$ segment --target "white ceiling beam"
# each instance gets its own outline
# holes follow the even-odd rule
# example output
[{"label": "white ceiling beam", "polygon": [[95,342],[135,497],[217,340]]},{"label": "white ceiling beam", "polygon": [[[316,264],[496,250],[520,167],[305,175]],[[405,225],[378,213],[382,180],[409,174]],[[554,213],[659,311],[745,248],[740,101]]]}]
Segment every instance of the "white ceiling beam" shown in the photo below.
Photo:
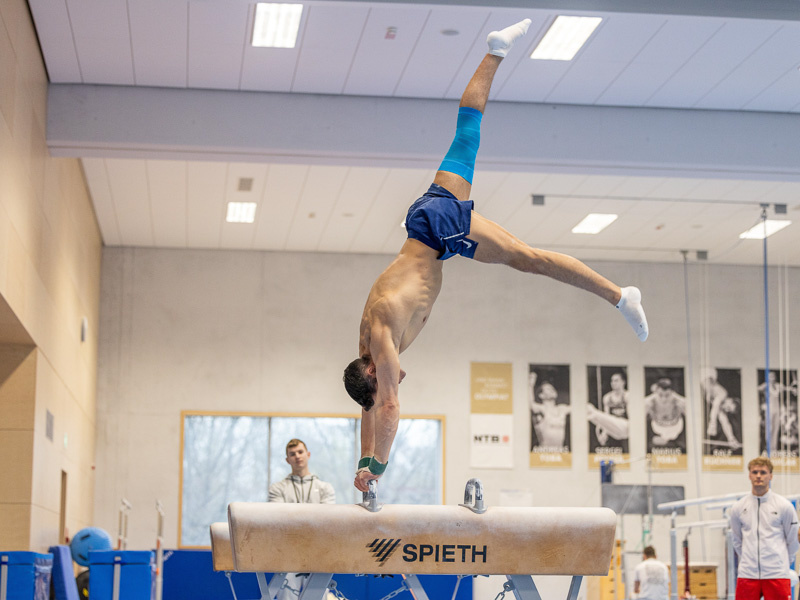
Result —
[{"label": "white ceiling beam", "polygon": [[[51,85],[49,90],[47,140],[52,156],[148,158],[434,168],[440,161],[453,136],[457,103],[447,100],[413,99],[82,85]],[[800,114],[631,108],[490,102],[484,121],[478,168],[500,170],[800,181],[800,147],[795,140],[800,126]]]}]

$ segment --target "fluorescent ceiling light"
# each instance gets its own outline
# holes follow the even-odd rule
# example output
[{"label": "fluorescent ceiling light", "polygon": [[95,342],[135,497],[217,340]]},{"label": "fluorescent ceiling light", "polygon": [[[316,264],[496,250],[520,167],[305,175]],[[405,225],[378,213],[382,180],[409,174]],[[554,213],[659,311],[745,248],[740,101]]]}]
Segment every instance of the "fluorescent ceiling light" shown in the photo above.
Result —
[{"label": "fluorescent ceiling light", "polygon": [[572,233],[587,234],[596,234],[604,229],[618,218],[618,215],[614,214],[605,214],[593,213],[588,215],[572,229]]},{"label": "fluorescent ceiling light", "polygon": [[227,209],[226,221],[230,223],[253,223],[255,218],[256,206],[256,202],[228,202]]},{"label": "fluorescent ceiling light", "polygon": [[289,4],[257,3],[255,14],[252,42],[252,46],[259,47],[294,48],[298,34],[303,4]]},{"label": "fluorescent ceiling light", "polygon": [[739,235],[739,239],[763,239],[790,225],[792,222],[789,220],[767,220],[757,224]]},{"label": "fluorescent ceiling light", "polygon": [[585,43],[603,19],[599,17],[558,16],[531,55],[530,59],[570,61]]}]

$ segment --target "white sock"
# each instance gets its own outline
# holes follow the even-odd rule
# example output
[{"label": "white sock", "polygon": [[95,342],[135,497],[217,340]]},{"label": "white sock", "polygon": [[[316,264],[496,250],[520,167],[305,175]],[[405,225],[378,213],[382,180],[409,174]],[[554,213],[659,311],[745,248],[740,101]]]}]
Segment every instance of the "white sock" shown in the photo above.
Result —
[{"label": "white sock", "polygon": [[526,19],[500,31],[494,31],[489,34],[487,38],[487,42],[489,46],[489,54],[504,58],[515,42],[519,38],[526,34],[531,23],[531,19]]},{"label": "white sock", "polygon": [[641,302],[641,293],[639,289],[635,287],[626,287],[621,289],[621,298],[616,307],[621,313],[634,330],[640,341],[644,342],[648,338],[649,330],[647,320]]}]

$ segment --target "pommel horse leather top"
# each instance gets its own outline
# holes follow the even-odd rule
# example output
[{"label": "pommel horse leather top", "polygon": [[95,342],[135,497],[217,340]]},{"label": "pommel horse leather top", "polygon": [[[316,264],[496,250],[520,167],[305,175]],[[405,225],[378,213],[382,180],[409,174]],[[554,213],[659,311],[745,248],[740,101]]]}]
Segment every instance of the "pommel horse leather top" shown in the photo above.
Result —
[{"label": "pommel horse leather top", "polygon": [[210,532],[212,552],[213,567],[215,571],[235,571],[228,523],[214,523],[210,525]]},{"label": "pommel horse leather top", "polygon": [[385,505],[377,512],[370,512],[360,505],[257,503],[230,503],[228,514],[235,571],[243,572],[295,572],[361,574],[407,574],[532,575],[606,575],[611,561],[616,521],[616,514],[608,508],[582,508],[490,507],[481,515],[464,506]]}]

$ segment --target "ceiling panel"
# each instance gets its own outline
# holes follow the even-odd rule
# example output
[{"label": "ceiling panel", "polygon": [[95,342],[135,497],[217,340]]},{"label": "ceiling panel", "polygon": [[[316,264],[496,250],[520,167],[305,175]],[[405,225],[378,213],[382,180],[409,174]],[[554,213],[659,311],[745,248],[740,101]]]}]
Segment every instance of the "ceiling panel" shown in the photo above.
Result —
[{"label": "ceiling panel", "polygon": [[120,227],[120,241],[122,245],[135,246],[150,246],[154,243],[151,212],[149,207],[145,160],[106,160],[106,168],[111,195]]},{"label": "ceiling panel", "polygon": [[91,84],[130,85],[134,83],[127,4],[125,0],[68,0],[69,16],[82,75],[82,82]]},{"label": "ceiling panel", "polygon": [[665,19],[659,16],[649,17],[626,15],[614,15],[604,20],[573,62],[574,63],[557,86],[545,98],[546,102],[581,104],[593,104],[609,86],[609,82],[616,80],[620,75],[664,25]]},{"label": "ceiling panel", "polygon": [[254,240],[254,248],[268,250],[280,250],[284,248],[295,211],[311,167],[307,165],[289,165],[271,164],[268,170],[262,199],[256,214],[256,232]]},{"label": "ceiling panel", "polygon": [[659,28],[632,60],[622,73],[620,73],[596,99],[597,103],[625,106],[640,106],[661,87],[675,73],[685,64],[690,61],[695,53],[713,37],[724,24],[720,19],[691,19],[676,17],[671,17],[664,20]]},{"label": "ceiling panel", "polygon": [[[265,164],[242,163],[230,163],[227,170],[225,184],[224,202],[226,212],[228,202],[251,202],[256,203],[258,213],[258,203],[262,196],[265,188],[268,168]],[[257,224],[229,223],[223,220],[220,238],[220,246],[224,248],[243,249],[252,249]]]},{"label": "ceiling panel", "polygon": [[[475,38],[480,34],[489,14],[488,10],[472,9],[459,10],[451,7],[437,8],[431,9],[396,89],[394,95],[404,97],[417,97],[440,98],[445,96],[452,80],[462,65],[465,55],[470,49]],[[445,35],[446,30],[457,30],[459,35]]]},{"label": "ceiling panel", "polygon": [[[188,6],[178,2],[164,2],[164,0],[137,0],[127,4],[130,21],[130,37],[133,56],[134,76],[136,85],[168,87],[185,87],[187,83]],[[161,18],[152,18],[157,13]]]},{"label": "ceiling panel", "polygon": [[800,67],[800,57],[793,63],[775,81],[767,86],[742,107],[748,110],[783,112],[796,112],[800,106],[800,77],[798,73],[798,67]]},{"label": "ceiling panel", "polygon": [[183,248],[187,246],[186,225],[188,200],[187,195],[188,167],[185,161],[169,161],[147,160],[146,165],[146,175],[152,218],[154,245],[161,247],[172,247]]},{"label": "ceiling panel", "polygon": [[476,210],[489,219],[502,224],[508,223],[512,215],[522,206],[526,206],[532,204],[532,194],[542,194],[541,184],[549,175],[545,174],[515,173],[506,173],[497,184],[493,192],[485,197],[473,193],[472,197],[476,203]]},{"label": "ceiling panel", "polygon": [[339,167],[323,166],[313,166],[310,170],[297,206],[285,247],[288,250],[302,250],[315,249],[325,228],[347,175],[347,169]]},{"label": "ceiling panel", "polygon": [[47,3],[35,2],[29,3],[32,15],[35,21],[39,41],[43,54],[47,59],[46,63],[50,80],[54,83],[79,83],[83,81],[81,73],[67,6],[66,0],[53,0]]},{"label": "ceiling panel", "polygon": [[189,162],[188,167],[188,176],[187,195],[189,200],[187,208],[186,224],[187,246],[203,248],[220,248],[220,236],[226,213],[226,207],[224,202],[228,165],[223,163],[199,162]]},{"label": "ceiling panel", "polygon": [[393,95],[417,42],[430,11],[426,7],[410,6],[379,6],[370,9],[368,18],[344,86],[343,93],[357,95]]},{"label": "ceiling panel", "polygon": [[743,108],[757,96],[770,94],[766,90],[793,68],[796,69],[800,58],[798,54],[798,40],[800,40],[800,24],[784,24],[767,39],[712,89],[694,105],[698,108],[709,108],[736,109]]},{"label": "ceiling panel", "polygon": [[379,194],[389,173],[389,169],[361,168],[348,168],[338,197],[316,247],[318,251],[333,252],[345,252],[349,250],[369,211]]},{"label": "ceiling panel", "polygon": [[408,208],[413,201],[424,193],[429,188],[431,173],[424,170],[414,169],[391,169],[373,202],[370,206],[368,212],[356,237],[351,244],[351,252],[370,252],[377,248],[382,248],[388,236],[394,231],[401,231],[401,225],[404,221]]},{"label": "ceiling panel", "polygon": [[675,73],[650,97],[643,104],[648,106],[674,107],[679,106],[692,107],[718,85],[758,48],[780,29],[780,24],[769,21],[743,21],[729,18],[724,24],[692,57],[680,70]]},{"label": "ceiling panel", "polygon": [[82,160],[83,169],[92,198],[95,212],[102,235],[104,244],[111,246],[118,246],[122,244],[118,221],[112,196],[104,159],[89,159]]},{"label": "ceiling panel", "polygon": [[341,94],[355,54],[369,11],[368,5],[337,6],[317,5],[309,8],[305,28],[302,47],[298,59],[297,68],[292,91],[299,93],[320,93]]},{"label": "ceiling panel", "polygon": [[248,4],[235,2],[188,2],[189,33],[188,38],[188,87],[208,89],[240,89],[244,49],[249,37],[250,11]]}]

